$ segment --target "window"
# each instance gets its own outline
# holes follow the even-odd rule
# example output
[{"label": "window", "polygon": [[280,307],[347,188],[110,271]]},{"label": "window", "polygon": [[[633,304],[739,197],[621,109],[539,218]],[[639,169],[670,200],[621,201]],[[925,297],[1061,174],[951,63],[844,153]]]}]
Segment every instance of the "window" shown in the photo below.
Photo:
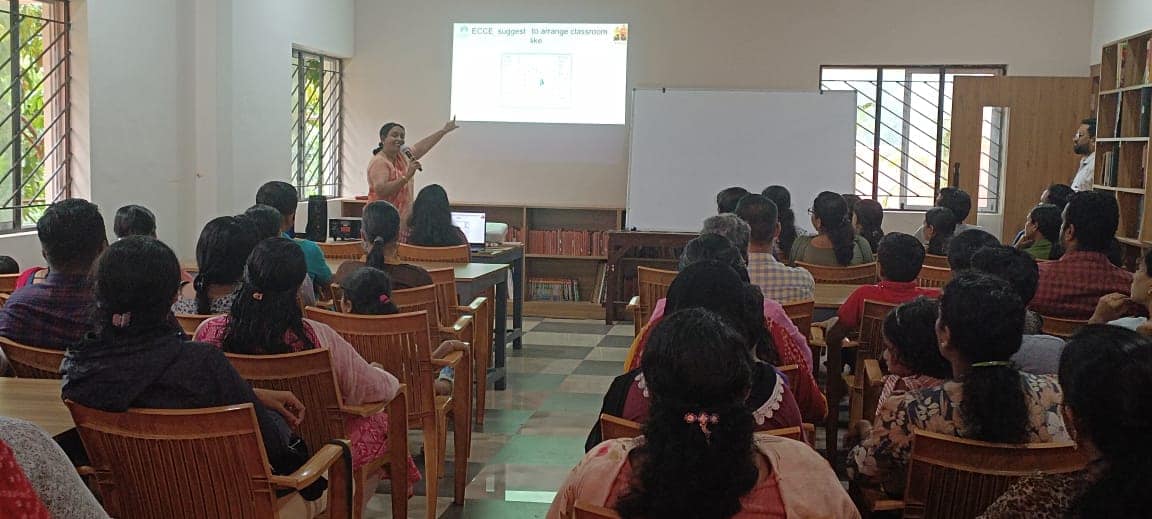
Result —
[{"label": "window", "polygon": [[0,0],[0,91],[0,232],[17,231],[34,226],[48,205],[70,195],[70,167],[69,28],[67,1]]},{"label": "window", "polygon": [[292,98],[292,182],[296,187],[302,200],[312,195],[323,195],[331,198],[339,196],[342,173],[343,122],[342,103],[342,62],[338,59],[293,49]]},{"label": "window", "polygon": [[[857,91],[857,111],[855,177],[855,193],[876,199],[887,209],[926,209],[934,204],[935,192],[948,185],[950,133],[953,83],[955,76],[988,76],[1005,74],[1004,66],[826,66],[821,68],[821,91]],[[997,108],[985,108],[978,211],[993,212],[998,210],[1000,177],[1000,156],[1004,111]]]}]

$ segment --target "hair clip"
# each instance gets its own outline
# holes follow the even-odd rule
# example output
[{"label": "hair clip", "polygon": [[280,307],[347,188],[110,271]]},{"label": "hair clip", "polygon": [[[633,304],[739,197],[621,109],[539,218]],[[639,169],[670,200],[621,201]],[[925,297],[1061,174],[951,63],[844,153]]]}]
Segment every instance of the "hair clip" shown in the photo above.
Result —
[{"label": "hair clip", "polygon": [[707,428],[710,425],[719,423],[719,416],[716,414],[711,414],[704,412],[696,414],[694,413],[686,413],[684,416],[684,421],[689,424],[697,424],[706,437],[710,438],[711,431]]},{"label": "hair clip", "polygon": [[131,312],[124,312],[126,313],[114,314],[111,317],[112,325],[117,328],[125,328],[130,325],[131,316]]},{"label": "hair clip", "polygon": [[261,292],[255,292],[252,294],[252,298],[257,301],[262,301],[265,295]]},{"label": "hair clip", "polygon": [[388,304],[390,301],[390,297],[386,294],[381,294],[379,297],[379,302],[382,304]]}]

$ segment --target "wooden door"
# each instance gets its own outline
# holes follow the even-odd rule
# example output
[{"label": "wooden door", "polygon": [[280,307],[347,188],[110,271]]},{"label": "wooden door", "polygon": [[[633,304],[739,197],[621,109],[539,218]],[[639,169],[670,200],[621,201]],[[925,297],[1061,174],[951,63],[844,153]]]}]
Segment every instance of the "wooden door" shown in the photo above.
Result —
[{"label": "wooden door", "polygon": [[[1081,120],[1091,115],[1092,84],[1090,78],[1038,77],[955,77],[953,107],[951,126],[950,183],[976,196],[979,186],[983,107],[1001,107],[1007,109],[1007,122],[1004,136],[1001,172],[1003,179],[999,206],[1003,215],[1003,229],[988,229],[994,233],[999,230],[1004,241],[1011,240],[1022,227],[1028,213],[1036,205],[1043,190],[1053,183],[1071,184],[1079,165],[1079,158],[1073,151],[1072,138]],[[976,213],[974,209],[966,221],[975,225]]]}]

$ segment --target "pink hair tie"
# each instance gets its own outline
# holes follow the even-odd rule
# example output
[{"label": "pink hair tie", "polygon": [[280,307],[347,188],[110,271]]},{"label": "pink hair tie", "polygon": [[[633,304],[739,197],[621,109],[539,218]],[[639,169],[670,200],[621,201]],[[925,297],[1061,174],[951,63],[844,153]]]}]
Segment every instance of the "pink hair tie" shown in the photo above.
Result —
[{"label": "pink hair tie", "polygon": [[715,424],[719,423],[719,416],[716,414],[711,414],[704,412],[699,413],[686,413],[684,416],[684,421],[688,424],[697,424],[706,437],[710,437],[711,432],[708,427]]},{"label": "pink hair tie", "polygon": [[252,294],[252,298],[257,301],[262,301],[264,296],[264,294],[260,292],[255,292]]},{"label": "pink hair tie", "polygon": [[117,328],[125,328],[130,325],[131,316],[130,312],[124,312],[126,313],[113,314],[111,318],[112,325]]},{"label": "pink hair tie", "polygon": [[382,304],[386,304],[390,302],[390,297],[386,294],[381,294],[379,297],[379,302]]}]

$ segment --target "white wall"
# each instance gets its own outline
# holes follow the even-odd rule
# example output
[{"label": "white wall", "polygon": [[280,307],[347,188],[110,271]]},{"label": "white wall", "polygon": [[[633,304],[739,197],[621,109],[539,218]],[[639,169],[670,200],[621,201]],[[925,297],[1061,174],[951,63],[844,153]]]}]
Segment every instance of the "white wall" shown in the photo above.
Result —
[{"label": "white wall", "polygon": [[1101,63],[1101,51],[1104,44],[1132,35],[1152,30],[1152,1],[1146,0],[1095,0],[1091,46],[1089,53],[1089,63],[1094,64]]},{"label": "white wall", "polygon": [[[593,0],[578,2],[563,0],[424,0],[417,9],[399,0],[357,0],[356,5],[356,54],[348,63],[346,81],[345,195],[366,193],[365,169],[380,126],[388,120],[406,122],[411,141],[439,127],[449,115],[451,28],[452,22],[629,22],[629,87],[644,86],[793,90],[816,90],[821,64],[1007,64],[1012,75],[1085,76],[1088,70],[1082,54],[1090,39],[1092,4],[1086,0],[875,0],[863,3],[856,0],[723,0]],[[486,124],[473,123],[448,137],[424,162],[426,171],[417,177],[417,184],[444,183],[454,201],[621,206],[625,203],[628,134],[626,127]],[[788,182],[767,164],[763,185]]]}]

